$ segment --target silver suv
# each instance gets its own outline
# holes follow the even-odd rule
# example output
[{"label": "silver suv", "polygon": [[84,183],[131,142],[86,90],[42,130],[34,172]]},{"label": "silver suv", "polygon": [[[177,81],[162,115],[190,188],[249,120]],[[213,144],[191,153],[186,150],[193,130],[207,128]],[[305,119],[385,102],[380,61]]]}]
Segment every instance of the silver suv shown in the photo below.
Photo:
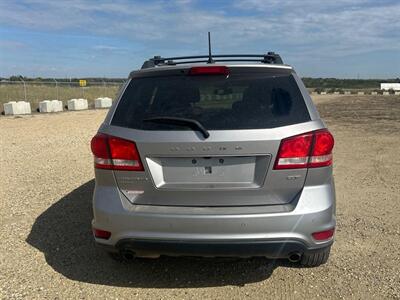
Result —
[{"label": "silver suv", "polygon": [[223,55],[163,58],[158,56],[145,62],[141,70],[132,72],[91,144],[94,160],[96,182],[93,199],[94,218],[92,223],[95,242],[127,260],[136,257],[157,257],[161,255],[214,257],[221,256],[285,258],[306,266],[316,266],[327,262],[333,240],[335,225],[335,191],[332,173],[332,151],[334,140],[318,113],[306,89],[292,67],[283,64],[279,55],[271,52],[265,55]]}]

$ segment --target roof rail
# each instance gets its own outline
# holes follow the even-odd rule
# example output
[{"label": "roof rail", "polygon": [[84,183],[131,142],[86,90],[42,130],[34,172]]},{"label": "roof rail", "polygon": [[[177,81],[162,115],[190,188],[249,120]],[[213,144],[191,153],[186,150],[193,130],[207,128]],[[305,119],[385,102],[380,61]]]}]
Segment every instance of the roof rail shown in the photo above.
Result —
[{"label": "roof rail", "polygon": [[[234,54],[216,55],[212,55],[211,63],[220,62],[259,62],[267,64],[284,64],[279,54],[273,52],[269,52],[266,54]],[[155,56],[144,62],[141,68],[142,69],[150,68],[161,65],[173,65],[195,63],[210,63],[210,55],[202,55],[200,56],[191,56],[171,57],[167,57]]]}]

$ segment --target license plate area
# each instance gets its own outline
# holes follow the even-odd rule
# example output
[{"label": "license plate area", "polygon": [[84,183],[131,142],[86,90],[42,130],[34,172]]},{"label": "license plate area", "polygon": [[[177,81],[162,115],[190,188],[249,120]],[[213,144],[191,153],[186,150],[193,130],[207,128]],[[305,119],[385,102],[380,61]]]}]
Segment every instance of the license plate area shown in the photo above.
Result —
[{"label": "license plate area", "polygon": [[270,160],[270,155],[261,155],[259,156],[238,156],[204,157],[151,157],[146,159],[154,184],[159,189],[216,189],[239,188],[259,188],[262,186]]}]

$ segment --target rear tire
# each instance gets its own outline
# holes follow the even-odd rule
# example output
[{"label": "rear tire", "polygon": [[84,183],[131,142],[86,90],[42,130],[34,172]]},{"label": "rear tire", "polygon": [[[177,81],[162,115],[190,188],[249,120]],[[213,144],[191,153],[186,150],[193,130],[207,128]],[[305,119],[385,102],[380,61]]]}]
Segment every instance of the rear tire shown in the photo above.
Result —
[{"label": "rear tire", "polygon": [[328,260],[330,254],[331,246],[318,250],[315,250],[307,252],[304,253],[301,259],[300,264],[306,267],[316,267],[326,263]]}]

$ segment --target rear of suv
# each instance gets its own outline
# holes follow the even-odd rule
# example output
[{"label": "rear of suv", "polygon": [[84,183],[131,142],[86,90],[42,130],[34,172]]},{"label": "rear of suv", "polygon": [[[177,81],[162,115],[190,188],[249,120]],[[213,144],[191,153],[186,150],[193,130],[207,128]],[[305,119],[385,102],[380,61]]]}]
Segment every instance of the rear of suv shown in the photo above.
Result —
[{"label": "rear of suv", "polygon": [[306,266],[317,266],[327,261],[333,240],[335,224],[335,191],[332,173],[332,151],[334,140],[321,119],[306,89],[292,67],[283,64],[278,54],[269,53],[261,56],[252,55],[248,58],[224,55],[211,63],[200,60],[206,57],[156,58],[146,61],[141,70],[132,72],[91,144],[94,160],[96,182],[93,199],[94,218],[92,223],[95,241],[109,251],[118,253],[126,259],[137,257],[156,257],[160,255],[219,256],[286,258]]}]

